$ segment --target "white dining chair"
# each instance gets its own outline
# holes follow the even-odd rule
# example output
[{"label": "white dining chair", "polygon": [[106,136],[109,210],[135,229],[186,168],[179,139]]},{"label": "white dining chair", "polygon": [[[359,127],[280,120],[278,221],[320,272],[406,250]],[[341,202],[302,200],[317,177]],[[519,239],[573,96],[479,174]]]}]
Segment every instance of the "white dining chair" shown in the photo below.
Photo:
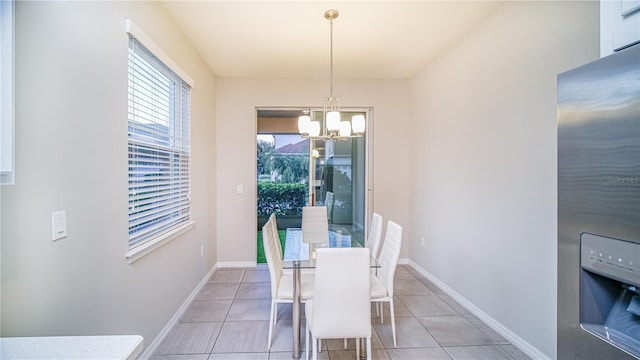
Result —
[{"label": "white dining chair", "polygon": [[[284,253],[280,239],[277,224],[277,220],[276,216],[273,212],[269,217],[268,222],[271,222],[272,232],[273,236],[275,239],[275,244],[278,249],[278,251],[281,255],[281,258],[284,259]],[[315,269],[311,268],[311,269],[306,268],[300,270],[302,274],[312,275],[315,273]],[[285,275],[293,276],[293,269],[288,268],[287,270],[283,268],[282,273]]]},{"label": "white dining chair", "polygon": [[[381,215],[375,212],[372,215],[371,222],[367,236],[366,242],[366,246],[371,250],[371,257],[377,260],[379,255],[379,251],[381,243],[383,222],[383,219]],[[376,303],[376,313],[379,318],[380,316],[380,303]],[[377,273],[377,269],[371,269],[372,273],[375,274]]]},{"label": "white dining chair", "polygon": [[356,338],[356,354],[359,359],[359,338],[366,338],[367,359],[371,359],[371,320],[370,309],[371,305],[370,292],[370,250],[366,248],[321,248],[316,250],[316,275],[313,299],[306,302],[305,306],[306,328],[306,359],[309,359],[309,341],[313,341],[313,360],[317,360],[318,348],[318,339]]},{"label": "white dining chair", "polygon": [[303,241],[306,243],[323,244],[328,242],[328,227],[327,206],[304,206],[302,212],[302,223]]},{"label": "white dining chair", "polygon": [[371,250],[371,255],[374,259],[378,258],[382,235],[383,217],[379,214],[374,212],[372,215],[371,224],[367,235],[367,239],[366,246]]},{"label": "white dining chair", "polygon": [[275,237],[275,244],[280,254],[282,254],[280,256],[282,259],[284,255],[282,249],[282,244],[281,244],[278,232],[276,214],[272,213],[267,221],[271,223],[272,233]]},{"label": "white dining chair", "polygon": [[[273,329],[277,322],[277,308],[280,303],[293,303],[293,275],[283,273],[282,254],[275,242],[276,241],[277,231],[274,235],[274,227],[272,221],[267,221],[262,229],[264,251],[270,275],[271,289],[271,303],[268,338],[268,349],[270,349]],[[314,279],[314,275],[302,274],[301,279],[300,296],[302,303],[313,297]]]},{"label": "white dining chair", "polygon": [[333,213],[334,197],[334,193],[330,191],[327,191],[325,196],[325,200],[323,205],[327,207],[328,221],[329,223],[333,223]]},{"label": "white dining chair", "polygon": [[[390,313],[394,348],[397,346],[396,337],[395,320],[393,298],[393,292],[394,276],[400,252],[402,235],[402,227],[389,219],[387,226],[385,237],[381,252],[377,260],[380,266],[377,270],[377,274],[371,274],[371,302],[380,303],[388,302],[390,307]],[[384,307],[381,307],[380,312],[381,324],[384,320],[383,311]]]}]

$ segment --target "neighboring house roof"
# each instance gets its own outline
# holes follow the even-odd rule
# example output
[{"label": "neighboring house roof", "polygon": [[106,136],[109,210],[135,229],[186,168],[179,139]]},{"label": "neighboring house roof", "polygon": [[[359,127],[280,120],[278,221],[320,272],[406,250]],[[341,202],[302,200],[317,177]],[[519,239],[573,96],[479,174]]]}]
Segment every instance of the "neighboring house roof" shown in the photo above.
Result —
[{"label": "neighboring house roof", "polygon": [[309,154],[309,139],[304,139],[297,143],[285,145],[279,148],[275,149],[275,152],[281,154],[302,154],[306,155]]}]

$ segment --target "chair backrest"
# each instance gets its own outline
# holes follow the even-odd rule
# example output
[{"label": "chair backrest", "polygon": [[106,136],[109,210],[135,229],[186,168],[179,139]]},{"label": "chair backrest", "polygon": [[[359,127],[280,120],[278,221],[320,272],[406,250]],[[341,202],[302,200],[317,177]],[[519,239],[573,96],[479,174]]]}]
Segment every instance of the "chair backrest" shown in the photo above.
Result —
[{"label": "chair backrest", "polygon": [[302,213],[302,223],[303,241],[306,243],[328,243],[328,225],[327,210],[326,206],[304,206]]},{"label": "chair backrest", "polygon": [[371,337],[370,288],[370,252],[368,248],[321,248],[316,250],[316,264],[315,283],[312,312],[313,316],[312,327],[312,332],[317,338]]},{"label": "chair backrest", "polygon": [[371,252],[371,256],[377,259],[379,254],[380,245],[382,236],[382,230],[383,220],[382,216],[375,212],[372,214],[371,225],[367,237],[367,246]]},{"label": "chair backrest", "polygon": [[327,211],[329,223],[333,223],[332,214],[334,202],[334,193],[330,191],[327,191],[325,197],[324,205],[327,207]]},{"label": "chair backrest", "polygon": [[273,234],[273,226],[271,219],[262,227],[263,243],[264,251],[270,275],[272,299],[277,296],[277,291],[280,279],[282,275],[282,258],[275,244],[275,240]]},{"label": "chair backrest", "polygon": [[402,227],[393,221],[389,220],[387,224],[385,238],[378,261],[381,268],[377,269],[378,277],[382,282],[386,288],[389,296],[393,296],[393,284],[395,271],[398,261],[401,247],[402,233]]},{"label": "chair backrest", "polygon": [[284,256],[282,249],[282,244],[281,244],[277,226],[277,222],[276,217],[274,213],[273,212],[270,216],[268,221],[271,222],[272,233],[275,240],[275,244],[281,258]]}]

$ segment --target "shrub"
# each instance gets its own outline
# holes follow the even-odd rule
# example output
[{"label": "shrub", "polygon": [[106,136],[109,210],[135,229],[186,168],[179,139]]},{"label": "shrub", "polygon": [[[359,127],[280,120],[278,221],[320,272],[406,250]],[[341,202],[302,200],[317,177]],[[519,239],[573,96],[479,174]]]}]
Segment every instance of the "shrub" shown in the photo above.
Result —
[{"label": "shrub", "polygon": [[300,183],[286,183],[264,182],[258,182],[257,189],[257,203],[258,216],[268,216],[274,213],[278,216],[295,215],[301,215],[303,206],[305,205],[308,191],[307,185]]}]

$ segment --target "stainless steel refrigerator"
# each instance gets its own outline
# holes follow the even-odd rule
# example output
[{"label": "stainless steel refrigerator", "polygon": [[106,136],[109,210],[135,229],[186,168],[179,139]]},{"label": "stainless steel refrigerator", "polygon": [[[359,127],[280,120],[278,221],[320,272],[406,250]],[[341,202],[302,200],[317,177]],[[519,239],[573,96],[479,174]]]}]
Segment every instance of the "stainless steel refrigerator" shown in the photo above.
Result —
[{"label": "stainless steel refrigerator", "polygon": [[594,62],[558,75],[558,246],[557,359],[640,359],[640,45],[636,45]]}]

